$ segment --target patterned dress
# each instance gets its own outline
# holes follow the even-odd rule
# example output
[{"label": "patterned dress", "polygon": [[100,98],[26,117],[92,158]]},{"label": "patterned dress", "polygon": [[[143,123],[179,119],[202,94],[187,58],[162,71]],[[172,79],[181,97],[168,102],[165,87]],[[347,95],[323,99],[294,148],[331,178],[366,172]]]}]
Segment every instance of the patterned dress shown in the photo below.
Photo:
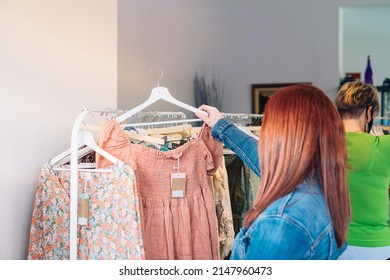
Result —
[{"label": "patterned dress", "polygon": [[[88,210],[89,214],[88,224],[84,226],[78,224],[78,259],[90,259],[94,260],[103,259],[111,260],[118,259],[131,259],[135,260],[144,259],[144,251],[141,231],[138,194],[134,181],[134,171],[127,165],[119,164],[106,168],[108,172],[90,172],[90,177],[83,176],[84,172],[79,172],[78,185],[78,192],[89,196]],[[48,260],[61,259],[69,259],[70,239],[69,233],[70,225],[69,219],[70,215],[70,171],[57,171],[46,163],[42,168],[39,178],[32,218],[28,251],[28,259],[44,259]]]}]

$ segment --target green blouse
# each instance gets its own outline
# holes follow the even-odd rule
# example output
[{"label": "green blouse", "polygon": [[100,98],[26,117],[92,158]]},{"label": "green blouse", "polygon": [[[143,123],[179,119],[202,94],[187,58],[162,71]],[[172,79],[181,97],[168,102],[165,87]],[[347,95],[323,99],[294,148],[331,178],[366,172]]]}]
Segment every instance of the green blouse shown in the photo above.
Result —
[{"label": "green blouse", "polygon": [[347,237],[348,244],[353,246],[368,247],[377,247],[390,246],[389,209],[389,197],[388,190],[390,183],[390,135],[376,136],[366,133],[357,133],[347,132],[346,137],[348,160],[348,182],[351,201],[351,220]]}]

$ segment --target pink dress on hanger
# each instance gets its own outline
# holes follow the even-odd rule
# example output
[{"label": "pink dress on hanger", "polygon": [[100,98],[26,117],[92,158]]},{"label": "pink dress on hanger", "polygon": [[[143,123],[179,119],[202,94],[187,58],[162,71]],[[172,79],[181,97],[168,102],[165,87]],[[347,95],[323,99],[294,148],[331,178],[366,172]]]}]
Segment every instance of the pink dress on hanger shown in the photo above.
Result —
[{"label": "pink dress on hanger", "polygon": [[[176,149],[168,151],[162,151],[139,144],[132,144],[128,139],[116,120],[110,120],[103,126],[98,139],[98,145],[114,156],[128,164],[134,169],[137,187],[139,191],[142,233],[146,259],[175,259],[179,260],[200,259],[219,259],[218,248],[217,218],[212,190],[208,181],[208,175],[212,175],[220,164],[223,156],[223,150],[222,143],[212,138],[210,128],[204,125],[197,139],[186,143]],[[179,198],[172,198],[171,181],[171,174],[178,171],[186,174],[186,184],[185,197]],[[97,154],[97,166],[100,168],[113,164]],[[179,170],[174,168],[178,166]]]}]

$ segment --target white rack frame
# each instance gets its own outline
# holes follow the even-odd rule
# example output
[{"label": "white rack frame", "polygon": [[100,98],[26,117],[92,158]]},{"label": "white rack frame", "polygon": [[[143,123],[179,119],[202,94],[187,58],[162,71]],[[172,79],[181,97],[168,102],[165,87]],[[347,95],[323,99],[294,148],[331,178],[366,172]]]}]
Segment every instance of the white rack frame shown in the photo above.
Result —
[{"label": "white rack frame", "polygon": [[116,113],[112,110],[103,109],[101,110],[91,110],[85,107],[79,114],[76,119],[73,125],[71,137],[71,156],[70,163],[71,167],[70,180],[70,240],[70,260],[77,260],[77,228],[78,206],[78,142],[78,138],[81,124],[86,116],[91,113]]}]

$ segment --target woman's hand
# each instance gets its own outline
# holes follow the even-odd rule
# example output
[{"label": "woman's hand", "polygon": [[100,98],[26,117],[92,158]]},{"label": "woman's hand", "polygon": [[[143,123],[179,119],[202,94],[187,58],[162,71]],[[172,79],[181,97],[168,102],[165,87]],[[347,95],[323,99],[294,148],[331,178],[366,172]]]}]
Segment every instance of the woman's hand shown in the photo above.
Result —
[{"label": "woman's hand", "polygon": [[208,126],[212,128],[218,120],[222,118],[222,115],[219,110],[215,107],[210,106],[206,105],[201,105],[199,108],[199,110],[201,110],[207,113],[207,115],[200,112],[195,113],[196,116],[204,121]]}]

